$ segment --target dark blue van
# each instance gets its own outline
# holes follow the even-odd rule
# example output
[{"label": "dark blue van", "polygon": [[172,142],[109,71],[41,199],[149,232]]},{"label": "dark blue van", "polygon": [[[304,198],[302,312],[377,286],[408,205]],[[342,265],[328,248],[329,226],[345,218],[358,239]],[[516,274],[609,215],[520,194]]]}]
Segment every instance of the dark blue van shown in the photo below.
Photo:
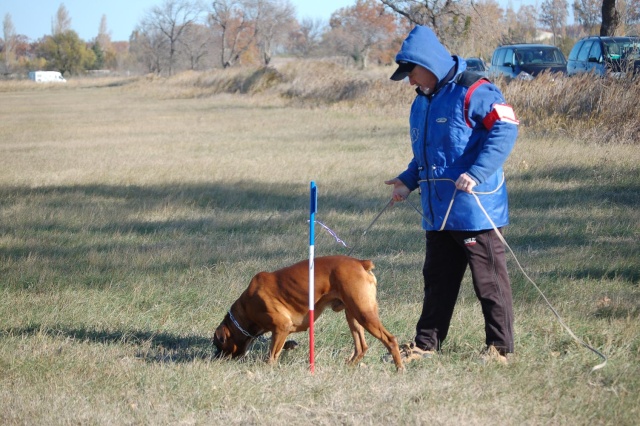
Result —
[{"label": "dark blue van", "polygon": [[640,38],[636,37],[626,37],[622,36],[610,37],[590,36],[582,39],[577,42],[572,49],[569,55],[567,67],[567,75],[573,75],[590,72],[600,76],[604,76],[608,74],[619,76],[623,75],[629,71],[640,72]]},{"label": "dark blue van", "polygon": [[567,63],[565,58],[561,51],[555,46],[540,44],[515,44],[511,45],[500,46],[494,51],[489,72],[490,77],[504,76],[510,78],[530,80],[542,72],[562,73],[566,73],[567,69]]}]

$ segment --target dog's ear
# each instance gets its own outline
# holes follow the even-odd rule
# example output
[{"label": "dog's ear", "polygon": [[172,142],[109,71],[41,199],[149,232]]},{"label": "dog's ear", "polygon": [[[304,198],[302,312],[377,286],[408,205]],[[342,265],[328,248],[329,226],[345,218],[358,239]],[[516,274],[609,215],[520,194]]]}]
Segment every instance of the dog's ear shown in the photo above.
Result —
[{"label": "dog's ear", "polygon": [[224,345],[226,341],[226,334],[224,329],[225,327],[223,324],[216,329],[214,336],[214,341],[218,341],[221,345]]}]

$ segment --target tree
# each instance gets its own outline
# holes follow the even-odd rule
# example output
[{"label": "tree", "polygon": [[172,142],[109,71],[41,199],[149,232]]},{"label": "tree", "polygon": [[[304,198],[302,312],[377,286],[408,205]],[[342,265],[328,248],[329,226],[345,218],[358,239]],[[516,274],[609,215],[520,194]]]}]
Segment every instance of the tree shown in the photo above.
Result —
[{"label": "tree", "polygon": [[558,41],[557,38],[561,35],[566,25],[568,14],[568,0],[544,0],[541,6],[541,12],[538,20],[547,27],[552,32],[554,45],[557,45]]},{"label": "tree", "polygon": [[287,45],[286,45],[288,52],[301,57],[307,57],[311,56],[313,52],[318,50],[322,37],[325,25],[325,21],[318,19],[304,18],[301,23],[298,23],[296,27],[289,33]]},{"label": "tree", "polygon": [[619,0],[619,6],[616,8],[619,10],[621,22],[624,24],[624,34],[640,34],[640,28],[637,27],[640,22],[640,0]]},{"label": "tree", "polygon": [[189,26],[184,35],[180,40],[182,47],[181,55],[184,56],[191,70],[200,69],[202,60],[209,54],[212,43],[211,33],[207,27],[202,25],[195,24]]},{"label": "tree", "polygon": [[619,13],[616,8],[616,0],[603,0],[601,9],[602,13],[602,23],[600,31],[600,36],[614,36],[618,28],[620,19]]},{"label": "tree", "polygon": [[237,63],[243,53],[250,49],[255,38],[256,28],[249,12],[249,5],[247,0],[215,0],[212,4],[208,18],[208,22],[214,34],[219,41],[220,61],[220,65],[224,68],[230,67]]},{"label": "tree", "polygon": [[105,61],[104,54],[104,52],[100,45],[97,42],[92,45],[91,50],[92,50],[94,54],[95,60],[91,67],[93,69],[100,70],[98,69],[103,69]]},{"label": "tree", "polygon": [[151,28],[134,30],[129,40],[130,52],[135,61],[142,66],[144,70],[151,73],[160,74],[163,72],[165,63],[167,63],[166,55],[167,51],[166,46],[166,40],[158,30]]},{"label": "tree", "polygon": [[61,3],[58,9],[55,17],[52,23],[52,35],[56,36],[55,35],[67,32],[67,31],[71,30],[71,19],[67,10],[64,4],[65,3]]},{"label": "tree", "polygon": [[593,34],[600,24],[602,13],[602,5],[601,0],[574,0],[573,6],[574,16],[575,19],[588,34]]},{"label": "tree", "polygon": [[85,43],[81,40],[76,32],[72,30],[68,30],[51,36],[47,36],[39,43],[38,54],[47,61],[47,68],[60,71],[63,75],[70,74],[79,74],[80,72],[90,68],[95,61],[95,56],[92,50],[88,49]]},{"label": "tree", "polygon": [[380,2],[398,14],[404,17],[411,23],[419,25],[427,25],[433,29],[436,34],[440,37],[441,41],[446,42],[445,38],[451,34],[456,37],[455,33],[465,30],[459,27],[460,23],[466,21],[466,0],[460,0],[380,0]]},{"label": "tree", "polygon": [[290,32],[295,26],[295,8],[290,4],[288,0],[254,0],[253,5],[255,9],[254,19],[255,21],[255,41],[259,51],[262,64],[268,66],[275,50],[286,42],[286,38]]},{"label": "tree", "polygon": [[[141,28],[141,32],[151,34],[151,38],[159,37],[164,39],[166,43],[155,43],[151,45],[160,48],[169,49],[166,53],[167,67],[167,71],[169,75],[173,74],[176,59],[181,40],[184,36],[190,26],[196,23],[202,11],[197,3],[193,3],[188,0],[165,0],[163,4],[152,8],[143,21]],[[158,58],[162,55],[156,55]]]},{"label": "tree", "polygon": [[532,42],[535,38],[537,31],[537,26],[538,16],[536,8],[530,5],[524,5],[519,8],[516,13],[511,7],[507,9],[505,16],[507,23],[507,31],[501,35],[501,44],[527,43]]},{"label": "tree", "polygon": [[97,35],[94,41],[92,48],[96,55],[96,60],[95,69],[116,69],[118,60],[117,55],[112,43],[110,31],[108,29],[106,15],[102,15]]},{"label": "tree", "polygon": [[476,56],[484,58],[489,58],[495,48],[500,42],[502,34],[507,31],[507,22],[503,17],[504,13],[496,0],[480,0],[476,3],[474,3],[467,15],[467,22],[465,31],[448,46],[453,51],[464,56]]},{"label": "tree", "polygon": [[368,60],[372,49],[385,50],[389,49],[397,33],[396,18],[391,14],[386,12],[383,6],[374,0],[357,0],[354,6],[342,8],[333,13],[329,23],[330,29],[325,36],[325,42],[338,52],[351,57],[360,68],[367,68]]},{"label": "tree", "polygon": [[11,72],[12,65],[15,60],[15,51],[17,42],[17,38],[15,28],[10,14],[8,13],[4,16],[3,24],[4,46],[3,45],[4,61],[4,66],[7,73]]},{"label": "tree", "polygon": [[109,31],[108,31],[106,15],[102,15],[99,27],[98,34],[95,41],[102,47],[105,49],[109,49],[111,46],[111,36]]},{"label": "tree", "polygon": [[627,13],[628,19],[627,24],[636,24],[640,23],[640,0],[627,0],[626,3]]}]

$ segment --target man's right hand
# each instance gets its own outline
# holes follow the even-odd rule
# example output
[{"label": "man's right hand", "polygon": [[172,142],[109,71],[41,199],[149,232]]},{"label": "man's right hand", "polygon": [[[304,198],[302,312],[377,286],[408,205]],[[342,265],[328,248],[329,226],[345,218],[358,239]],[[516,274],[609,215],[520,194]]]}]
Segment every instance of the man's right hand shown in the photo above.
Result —
[{"label": "man's right hand", "polygon": [[400,179],[396,178],[383,182],[388,185],[393,185],[392,198],[392,203],[399,202],[404,200],[410,195],[411,191]]}]

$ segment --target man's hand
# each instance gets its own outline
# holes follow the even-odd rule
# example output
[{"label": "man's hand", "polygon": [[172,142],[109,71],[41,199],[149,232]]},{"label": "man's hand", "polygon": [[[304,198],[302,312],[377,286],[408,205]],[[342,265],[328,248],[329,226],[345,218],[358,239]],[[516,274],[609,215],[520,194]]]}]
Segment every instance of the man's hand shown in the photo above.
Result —
[{"label": "man's hand", "polygon": [[383,182],[388,185],[393,185],[392,198],[392,203],[399,202],[404,200],[410,195],[411,191],[408,187],[404,185],[400,179],[396,178]]},{"label": "man's hand", "polygon": [[458,190],[463,191],[468,193],[472,193],[472,189],[476,186],[476,182],[470,176],[465,173],[464,173],[459,176],[460,177],[456,180],[455,185]]}]

